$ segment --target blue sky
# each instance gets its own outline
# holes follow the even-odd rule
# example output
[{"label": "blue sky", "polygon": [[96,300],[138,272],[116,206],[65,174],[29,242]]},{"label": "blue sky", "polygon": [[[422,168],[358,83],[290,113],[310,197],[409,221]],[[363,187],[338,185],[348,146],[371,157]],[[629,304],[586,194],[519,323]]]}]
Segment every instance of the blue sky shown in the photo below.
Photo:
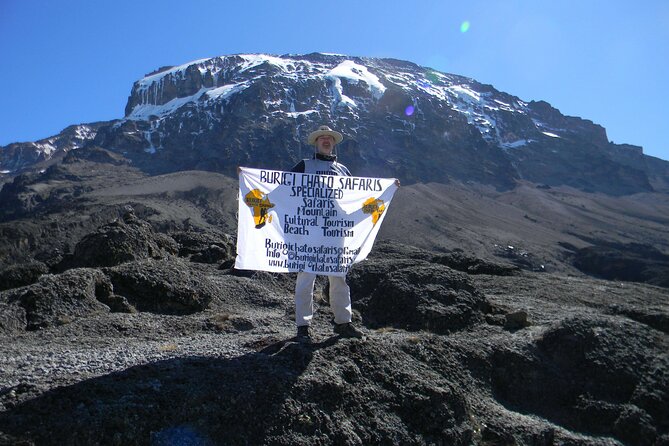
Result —
[{"label": "blue sky", "polygon": [[[19,141],[31,141],[55,135],[68,125],[121,118],[133,82],[161,66],[182,64],[192,60],[229,54],[257,52],[275,54],[320,52],[335,52],[354,56],[389,57],[407,60],[442,71],[471,77],[526,100],[546,100],[566,115],[583,117],[605,127],[610,141],[644,146],[644,153],[669,160],[669,140],[667,136],[669,97],[669,1],[569,0],[562,1],[512,0],[463,1],[429,0],[382,1],[372,0],[247,0],[243,1],[167,0],[0,0],[0,146]],[[469,22],[469,29],[463,33],[463,22]]]}]

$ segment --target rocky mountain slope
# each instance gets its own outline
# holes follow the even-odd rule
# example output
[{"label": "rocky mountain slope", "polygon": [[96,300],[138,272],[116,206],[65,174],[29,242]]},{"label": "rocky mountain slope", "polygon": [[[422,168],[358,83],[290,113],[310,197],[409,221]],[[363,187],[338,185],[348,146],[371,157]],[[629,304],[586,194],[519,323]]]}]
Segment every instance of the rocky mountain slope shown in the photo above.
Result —
[{"label": "rocky mountain slope", "polygon": [[348,136],[339,149],[340,155],[363,176],[400,177],[405,183],[426,182],[473,181],[509,190],[521,179],[541,184],[568,185],[581,190],[618,195],[654,191],[669,191],[669,162],[644,155],[639,147],[609,143],[605,129],[591,121],[565,116],[544,101],[528,102],[465,77],[440,72],[398,60],[353,57],[315,53],[307,55],[233,55],[201,60],[175,67],[165,67],[134,83],[123,118],[113,122],[71,127],[56,137],[34,143],[14,144],[0,149],[0,168],[6,180],[34,164],[89,143],[123,154],[142,170],[155,174],[183,170],[210,170],[233,175],[236,165],[286,169],[312,151],[305,143],[306,135],[320,124],[328,123]]},{"label": "rocky mountain slope", "polygon": [[[467,78],[435,72],[407,62],[317,54],[302,56],[236,55],[162,69],[135,83],[122,120],[73,127],[51,139],[0,148],[0,365],[0,444],[361,444],[669,445],[669,188],[666,162],[643,155],[640,148],[611,144],[602,128],[582,119],[565,117],[546,103],[523,101]],[[304,140],[308,132],[325,121],[348,135],[338,153],[357,175],[396,176],[402,180],[370,257],[349,274],[355,317],[366,333],[364,342],[333,337],[325,280],[318,279],[314,345],[294,343],[292,276],[234,270],[237,197],[236,165],[282,169],[311,152]]]},{"label": "rocky mountain slope", "polygon": [[316,342],[308,346],[292,342],[292,275],[241,272],[230,268],[235,247],[225,234],[192,229],[160,233],[128,210],[124,216],[85,236],[75,247],[76,258],[60,260],[61,272],[27,280],[28,284],[0,292],[2,349],[0,439],[5,444],[482,444],[663,444],[669,440],[668,310],[666,289],[528,272],[454,252],[437,253],[393,242],[379,243],[371,259],[355,267],[349,277],[356,316],[366,327],[366,340],[347,340],[332,336],[326,290],[317,294]]},{"label": "rocky mountain slope", "polygon": [[597,280],[582,274],[568,257],[587,247],[587,231],[612,240],[655,240],[666,243],[666,205],[644,197],[608,197],[567,188],[547,189],[525,186],[504,193],[489,187],[468,188],[463,185],[419,184],[399,188],[372,256],[349,275],[357,321],[365,327],[367,341],[333,338],[324,281],[319,282],[315,345],[305,346],[293,343],[292,276],[231,270],[234,251],[236,180],[212,172],[184,171],[150,177],[102,148],[70,152],[60,163],[11,187],[15,213],[0,224],[3,259],[14,259],[0,269],[0,416],[0,444],[17,444],[557,444],[661,444],[669,440],[668,288],[630,282]]}]

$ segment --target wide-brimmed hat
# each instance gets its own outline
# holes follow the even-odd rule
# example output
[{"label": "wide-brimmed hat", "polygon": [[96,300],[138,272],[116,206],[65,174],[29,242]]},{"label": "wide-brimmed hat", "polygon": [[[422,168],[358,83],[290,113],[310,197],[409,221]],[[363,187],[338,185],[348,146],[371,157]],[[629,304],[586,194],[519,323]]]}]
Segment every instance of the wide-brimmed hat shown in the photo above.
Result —
[{"label": "wide-brimmed hat", "polygon": [[308,143],[315,146],[317,138],[321,136],[328,135],[333,137],[336,144],[340,143],[343,139],[343,137],[341,133],[334,131],[324,124],[323,126],[321,126],[315,131],[310,134],[308,138]]}]

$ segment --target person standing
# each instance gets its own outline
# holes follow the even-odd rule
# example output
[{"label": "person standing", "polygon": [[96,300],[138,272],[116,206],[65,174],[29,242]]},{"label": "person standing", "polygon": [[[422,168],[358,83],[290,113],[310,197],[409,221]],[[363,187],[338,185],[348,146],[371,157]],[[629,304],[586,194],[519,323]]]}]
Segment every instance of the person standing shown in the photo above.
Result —
[{"label": "person standing", "polygon": [[[315,151],[312,158],[302,160],[291,169],[292,172],[322,175],[352,176],[350,172],[346,166],[338,162],[335,150],[335,146],[343,140],[342,134],[322,125],[308,136],[308,143],[315,146]],[[363,338],[363,332],[352,324],[352,312],[350,290],[345,277],[337,276],[328,276],[330,304],[334,314],[334,332],[342,337],[357,338]],[[311,342],[309,329],[313,316],[313,297],[314,285],[317,274],[309,272],[298,272],[295,289],[295,317],[297,328],[297,340],[303,342]]]}]

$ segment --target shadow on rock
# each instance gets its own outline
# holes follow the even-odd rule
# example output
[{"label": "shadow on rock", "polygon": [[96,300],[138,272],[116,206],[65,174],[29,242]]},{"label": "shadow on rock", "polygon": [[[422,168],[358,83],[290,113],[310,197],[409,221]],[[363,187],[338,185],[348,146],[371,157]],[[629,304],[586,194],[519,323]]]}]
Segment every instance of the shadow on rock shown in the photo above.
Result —
[{"label": "shadow on rock", "polygon": [[43,445],[134,444],[351,444],[471,444],[475,436],[471,411],[464,395],[456,385],[424,365],[414,361],[400,348],[374,342],[363,343],[356,340],[330,340],[314,346],[307,346],[285,341],[273,342],[256,352],[229,359],[198,357],[177,358],[140,366],[51,391],[0,414],[0,431],[18,441],[23,439]]},{"label": "shadow on rock", "polygon": [[[25,439],[44,445],[137,444],[259,444],[268,436],[281,408],[297,379],[304,371],[311,359],[311,351],[296,345],[274,354],[252,353],[238,358],[226,359],[203,357],[176,358],[130,368],[126,370],[53,390],[0,414],[0,430],[18,439]],[[187,438],[193,443],[183,443]]]}]

